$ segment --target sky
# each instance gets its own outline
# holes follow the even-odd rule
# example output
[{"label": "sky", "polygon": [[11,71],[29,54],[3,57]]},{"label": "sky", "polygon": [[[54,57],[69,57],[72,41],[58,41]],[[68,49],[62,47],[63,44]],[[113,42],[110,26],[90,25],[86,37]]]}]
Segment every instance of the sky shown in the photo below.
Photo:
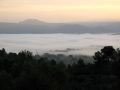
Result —
[{"label": "sky", "polygon": [[120,0],[0,0],[0,21],[10,22],[14,22],[21,21],[25,19],[31,18],[38,19],[43,21],[52,22],[75,22],[92,21],[119,21],[120,19]]}]

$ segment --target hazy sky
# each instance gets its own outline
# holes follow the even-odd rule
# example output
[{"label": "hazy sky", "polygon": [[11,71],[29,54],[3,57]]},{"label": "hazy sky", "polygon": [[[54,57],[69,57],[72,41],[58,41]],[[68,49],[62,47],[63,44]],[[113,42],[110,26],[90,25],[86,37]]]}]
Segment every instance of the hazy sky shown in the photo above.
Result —
[{"label": "hazy sky", "polygon": [[0,21],[10,21],[14,22],[23,20],[29,18],[35,18],[37,19],[46,21],[51,22],[69,22],[88,21],[111,21],[120,20],[120,0],[0,0]]}]

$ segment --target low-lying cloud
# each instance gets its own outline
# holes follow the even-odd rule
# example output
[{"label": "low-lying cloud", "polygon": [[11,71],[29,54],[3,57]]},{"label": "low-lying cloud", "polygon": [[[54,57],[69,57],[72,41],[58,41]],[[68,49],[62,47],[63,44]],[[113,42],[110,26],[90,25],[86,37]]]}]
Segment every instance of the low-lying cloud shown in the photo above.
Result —
[{"label": "low-lying cloud", "polygon": [[7,51],[12,52],[18,52],[25,49],[28,50],[29,50],[35,53],[41,54],[45,53],[62,54],[68,54],[66,55],[73,54],[92,55],[97,51],[104,47],[104,46],[108,46],[110,45],[116,47],[114,48],[119,48],[120,46],[120,35],[106,34],[1,34],[0,37],[0,48],[5,48]]}]

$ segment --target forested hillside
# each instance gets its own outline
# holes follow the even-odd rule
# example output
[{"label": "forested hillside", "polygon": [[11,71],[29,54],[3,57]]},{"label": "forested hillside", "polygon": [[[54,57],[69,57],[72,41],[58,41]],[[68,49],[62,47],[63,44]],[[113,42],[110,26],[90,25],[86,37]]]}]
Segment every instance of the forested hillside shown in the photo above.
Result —
[{"label": "forested hillside", "polygon": [[61,61],[57,62],[57,60],[51,59],[47,55],[46,57],[40,56],[37,58],[30,52],[25,50],[18,53],[11,53],[13,52],[7,53],[4,49],[0,50],[0,90],[120,90],[120,49],[115,49],[111,46],[107,46],[95,53],[93,57],[94,59],[92,63],[84,63],[84,59],[79,58],[76,63],[66,64],[65,64]]}]

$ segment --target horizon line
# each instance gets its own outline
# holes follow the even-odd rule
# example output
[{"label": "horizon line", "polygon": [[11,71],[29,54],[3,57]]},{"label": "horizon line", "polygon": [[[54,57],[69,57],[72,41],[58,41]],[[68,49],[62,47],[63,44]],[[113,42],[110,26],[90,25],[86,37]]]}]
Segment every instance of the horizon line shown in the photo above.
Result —
[{"label": "horizon line", "polygon": [[114,22],[120,22],[120,20],[99,20],[93,21],[95,20],[82,21],[59,21],[55,22],[57,21],[52,22],[54,21],[49,22],[51,21],[42,20],[35,18],[30,18],[26,19],[14,21],[4,20],[5,21],[1,20],[0,19],[0,23],[21,23],[28,20],[33,20],[37,22],[50,23],[104,23],[109,22],[107,23]]}]

